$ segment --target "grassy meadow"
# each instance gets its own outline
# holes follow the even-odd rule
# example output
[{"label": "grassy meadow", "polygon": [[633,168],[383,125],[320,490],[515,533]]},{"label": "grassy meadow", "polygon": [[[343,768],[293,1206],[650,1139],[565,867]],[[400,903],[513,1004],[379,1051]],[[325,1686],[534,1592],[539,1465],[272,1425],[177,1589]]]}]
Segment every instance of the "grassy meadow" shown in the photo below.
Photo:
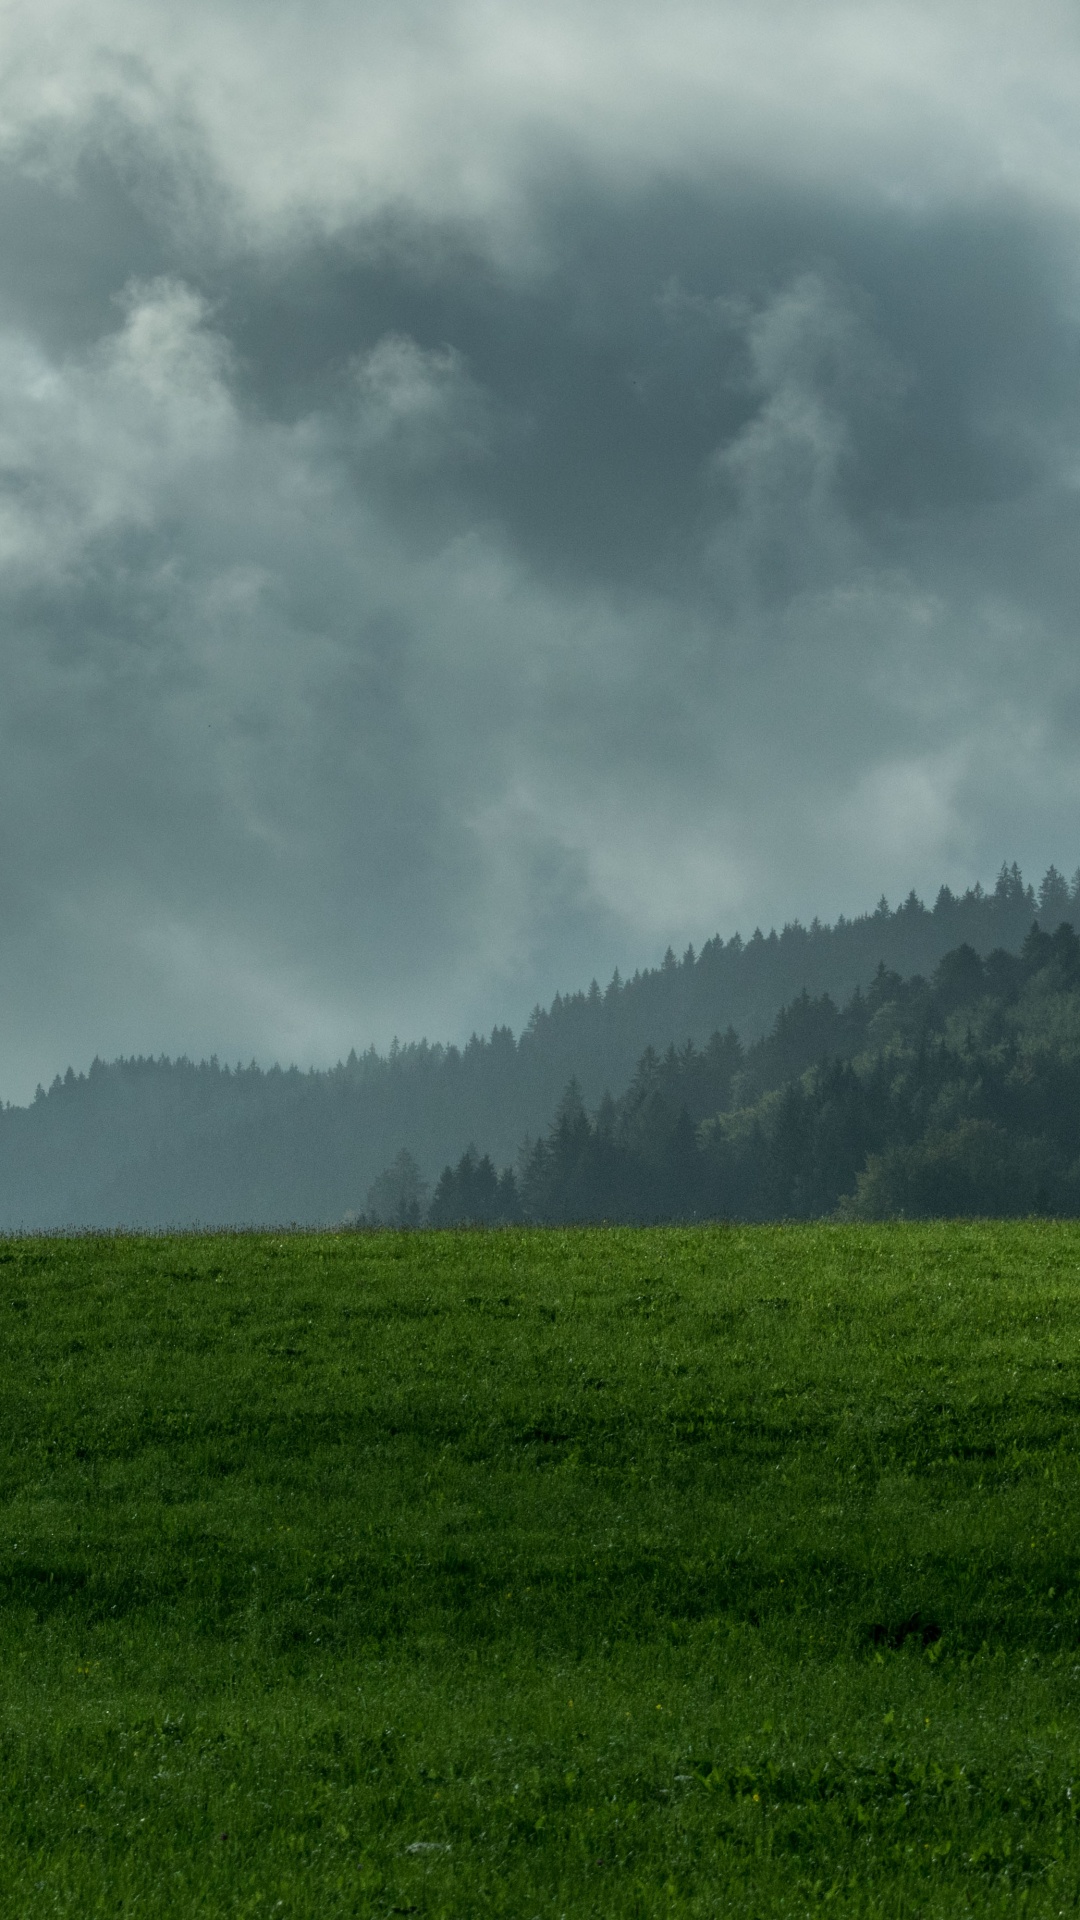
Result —
[{"label": "grassy meadow", "polygon": [[978,1224],[26,1240],[0,1242],[2,1533],[0,1540],[0,1912],[14,1916],[513,1916],[928,1916],[1074,1914],[1080,1891],[1080,1225]]}]

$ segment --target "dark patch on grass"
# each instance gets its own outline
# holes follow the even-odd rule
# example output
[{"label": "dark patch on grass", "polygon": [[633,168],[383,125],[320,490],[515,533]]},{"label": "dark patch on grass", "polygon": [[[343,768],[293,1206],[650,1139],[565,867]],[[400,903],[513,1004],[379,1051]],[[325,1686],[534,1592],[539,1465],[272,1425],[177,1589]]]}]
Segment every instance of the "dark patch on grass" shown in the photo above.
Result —
[{"label": "dark patch on grass", "polygon": [[872,1624],[868,1630],[871,1643],[876,1647],[899,1649],[910,1641],[917,1641],[924,1649],[942,1640],[943,1629],[937,1621],[922,1616],[917,1610],[903,1619],[890,1624],[879,1622]]}]

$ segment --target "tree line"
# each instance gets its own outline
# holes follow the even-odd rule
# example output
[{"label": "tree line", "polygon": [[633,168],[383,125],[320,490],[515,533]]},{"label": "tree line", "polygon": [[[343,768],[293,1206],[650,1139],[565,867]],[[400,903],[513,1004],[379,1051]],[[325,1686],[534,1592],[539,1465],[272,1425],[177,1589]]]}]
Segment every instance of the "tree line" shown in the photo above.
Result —
[{"label": "tree line", "polygon": [[[930,978],[945,953],[965,943],[984,958],[997,948],[1017,953],[1034,920],[1047,932],[1066,920],[1080,925],[1080,874],[1069,882],[1053,867],[1034,889],[1014,866],[1002,868],[992,889],[940,890],[931,907],[914,896],[850,919],[710,940],[623,980],[620,974],[536,1009],[520,1034],[503,1025],[460,1046],[423,1041],[355,1053],[326,1071],[162,1059],[123,1059],[60,1075],[28,1105],[0,1109],[0,1230],[76,1227],[328,1223],[363,1205],[373,1183],[403,1149],[415,1161],[426,1215],[440,1167],[462,1168],[454,1198],[443,1189],[441,1208],[461,1208],[460,1195],[512,1171],[518,1206],[541,1208],[543,1143],[570,1080],[592,1125],[610,1088],[622,1127],[628,1088],[649,1086],[697,1125],[730,1110],[730,1097],[709,1080],[719,1068],[711,1036],[733,1030],[743,1051],[733,1072],[743,1073],[732,1110],[751,1110],[777,1055],[777,1015],[805,994],[812,1011],[786,1016],[808,1045],[825,1000],[846,1008],[856,987],[869,993],[879,963],[893,974]],[[622,1133],[605,1149],[613,1195],[629,1177]],[[526,1137],[537,1157],[531,1172],[518,1151]],[[685,1099],[672,1091],[675,1071],[683,1074]],[[686,1065],[672,1070],[667,1056],[673,1047]],[[504,1179],[500,1207],[514,1205]],[[658,1186],[648,1205],[667,1206]]]},{"label": "tree line", "polygon": [[[844,1005],[804,990],[777,1017],[769,1034],[746,1047],[730,1025],[704,1045],[646,1049],[625,1092],[588,1108],[572,1078],[547,1129],[500,1172],[472,1147],[445,1168],[429,1200],[413,1162],[414,1189],[396,1215],[401,1224],[634,1222],[1080,1213],[1080,942],[1068,922],[1049,933],[1035,921],[1017,955],[1000,948],[983,957],[967,942],[943,956],[929,978],[879,966],[867,991],[856,989]],[[373,1192],[370,1218],[393,1218],[391,1169]]]}]

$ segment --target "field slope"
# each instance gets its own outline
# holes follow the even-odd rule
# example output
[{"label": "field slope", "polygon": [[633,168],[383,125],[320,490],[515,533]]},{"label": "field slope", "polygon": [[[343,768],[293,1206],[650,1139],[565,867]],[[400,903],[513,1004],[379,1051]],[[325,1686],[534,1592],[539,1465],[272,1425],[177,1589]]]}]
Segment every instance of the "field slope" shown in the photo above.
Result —
[{"label": "field slope", "polygon": [[14,1915],[445,1915],[569,1916],[1054,1915],[1080,1906],[1080,1226],[1035,1224],[7,1241],[0,1245],[3,1512],[0,1539],[0,1905]]}]

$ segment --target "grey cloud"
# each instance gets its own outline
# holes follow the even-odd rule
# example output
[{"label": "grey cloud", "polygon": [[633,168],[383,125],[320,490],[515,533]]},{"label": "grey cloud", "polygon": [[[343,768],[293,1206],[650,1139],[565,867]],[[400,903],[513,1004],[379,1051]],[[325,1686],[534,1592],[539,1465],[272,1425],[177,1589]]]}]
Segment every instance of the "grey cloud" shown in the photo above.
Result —
[{"label": "grey cloud", "polygon": [[[945,134],[941,100],[903,117],[902,17],[955,51],[956,19],[887,6],[844,56],[884,75],[879,129],[838,114],[860,173],[839,167],[834,93],[799,109],[766,165],[760,128],[709,142],[693,51],[718,23],[748,75],[790,9],[683,9],[649,118],[643,49],[657,47],[643,9],[602,126],[597,48],[557,9],[538,40],[515,10],[482,56],[472,9],[416,17],[414,82],[389,12],[320,13],[296,76],[284,13],[252,57],[269,90],[261,110],[236,58],[253,26],[245,9],[193,10],[154,51],[138,5],[73,22],[74,67],[49,98],[24,19],[22,83],[0,91],[9,129],[0,182],[0,532],[0,862],[8,911],[0,939],[0,981],[15,1016],[3,1092],[21,1096],[67,1060],[145,1048],[324,1060],[372,1039],[522,1018],[534,998],[736,924],[857,909],[879,893],[983,876],[1005,854],[1034,865],[1075,860],[1077,349],[1075,213],[1060,190],[1060,151],[1034,147],[1000,83],[994,123],[1027,157],[1006,189],[987,159],[984,133]],[[357,46],[373,47],[392,77],[379,155],[341,105]],[[1076,35],[1051,8],[1038,14],[1047,85],[1070,86]],[[773,66],[761,124],[778,130],[800,83],[786,55]],[[472,104],[468,165],[437,182],[439,143]],[[414,165],[400,155],[425,100],[439,121]],[[273,141],[297,138],[295,192]],[[849,16],[816,8],[819,40]],[[331,102],[319,137],[314,96]]]}]

